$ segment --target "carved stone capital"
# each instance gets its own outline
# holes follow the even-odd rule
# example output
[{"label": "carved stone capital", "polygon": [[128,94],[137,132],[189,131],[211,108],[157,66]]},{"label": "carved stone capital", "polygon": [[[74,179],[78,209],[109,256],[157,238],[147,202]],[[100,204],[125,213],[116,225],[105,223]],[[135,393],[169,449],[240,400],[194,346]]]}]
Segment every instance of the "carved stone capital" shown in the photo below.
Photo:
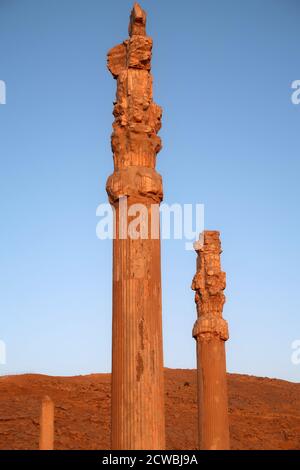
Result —
[{"label": "carved stone capital", "polygon": [[194,245],[197,253],[197,271],[193,279],[192,288],[195,292],[195,300],[197,307],[198,320],[195,324],[193,331],[194,338],[208,339],[213,336],[217,336],[225,342],[228,338],[228,327],[227,323],[222,317],[223,307],[226,299],[224,293],[226,286],[226,273],[221,270],[221,262],[220,257],[221,251],[220,233],[216,231],[205,231],[201,234],[199,243]]},{"label": "carved stone capital", "polygon": [[108,52],[107,63],[108,69],[117,81],[117,91],[113,114],[115,118],[113,125],[113,131],[111,139],[115,171],[131,166],[141,166],[155,169],[156,157],[162,147],[161,138],[157,135],[161,127],[162,109],[153,100],[153,81],[151,73],[152,39],[146,35],[146,14],[139,5],[135,4],[131,16],[129,28],[130,37],[121,44],[117,45]]},{"label": "carved stone capital", "polygon": [[115,204],[122,196],[131,197],[138,200],[147,198],[152,200],[155,203],[160,203],[163,198],[162,176],[153,169],[144,167],[136,167],[132,166],[124,169],[117,170],[108,178],[106,188],[109,199],[111,204]]},{"label": "carved stone capital", "polygon": [[194,326],[192,335],[195,339],[199,338],[200,340],[204,340],[212,338],[214,336],[218,336],[221,340],[226,341],[229,339],[228,322],[222,318],[219,318],[215,316],[209,315],[211,316],[205,316],[198,318]]}]

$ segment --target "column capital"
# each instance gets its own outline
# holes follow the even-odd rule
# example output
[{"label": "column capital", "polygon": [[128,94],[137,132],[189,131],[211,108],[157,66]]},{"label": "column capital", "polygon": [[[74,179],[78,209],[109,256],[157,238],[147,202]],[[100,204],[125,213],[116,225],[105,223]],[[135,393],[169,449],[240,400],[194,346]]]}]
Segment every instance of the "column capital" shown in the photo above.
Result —
[{"label": "column capital", "polygon": [[218,336],[221,340],[226,341],[229,339],[229,334],[228,325],[227,321],[222,318],[218,318],[212,315],[208,315],[210,316],[205,316],[197,319],[197,321],[195,322],[192,335],[197,341],[198,337],[201,340],[211,339],[214,336]]},{"label": "column capital", "polygon": [[116,204],[121,197],[131,197],[142,202],[146,202],[148,198],[154,203],[160,203],[163,198],[163,188],[161,175],[153,169],[145,167],[139,167],[131,166],[124,169],[116,170],[108,179],[106,188],[109,198],[110,204]]},{"label": "column capital", "polygon": [[227,322],[222,317],[223,307],[226,299],[224,293],[226,285],[226,273],[221,270],[221,262],[220,255],[222,252],[221,248],[220,233],[217,231],[204,231],[199,238],[199,242],[195,243],[194,247],[197,254],[197,271],[193,279],[192,288],[195,292],[195,301],[197,308],[198,319],[193,330],[193,337],[199,337],[204,338],[213,336],[218,336],[221,340],[225,341],[229,338]]}]

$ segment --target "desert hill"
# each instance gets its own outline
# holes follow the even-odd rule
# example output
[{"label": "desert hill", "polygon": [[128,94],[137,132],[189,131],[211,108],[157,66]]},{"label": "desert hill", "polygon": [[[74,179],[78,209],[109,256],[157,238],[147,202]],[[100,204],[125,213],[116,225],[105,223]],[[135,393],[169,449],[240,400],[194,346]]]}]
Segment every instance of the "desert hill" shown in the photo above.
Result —
[{"label": "desert hill", "polygon": [[[108,449],[110,444],[110,374],[96,374],[95,375],[72,377],[52,377],[40,375],[0,376],[0,449],[38,449],[40,403],[44,395],[49,395],[55,403],[56,409],[55,434],[55,449]],[[233,449],[300,449],[300,385],[279,380],[232,374],[228,374],[231,445]],[[166,414],[167,448],[172,449],[196,449],[197,443],[196,370],[177,370],[165,369],[166,389]]]}]

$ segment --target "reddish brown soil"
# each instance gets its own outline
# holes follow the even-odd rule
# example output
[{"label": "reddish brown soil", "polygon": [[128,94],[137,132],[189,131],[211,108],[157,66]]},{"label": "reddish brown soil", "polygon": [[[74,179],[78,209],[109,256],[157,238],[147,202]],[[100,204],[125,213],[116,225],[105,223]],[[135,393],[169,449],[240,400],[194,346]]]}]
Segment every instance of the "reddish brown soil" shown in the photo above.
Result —
[{"label": "reddish brown soil", "polygon": [[[89,376],[71,377],[51,377],[39,375],[8,376],[0,378],[0,449],[38,449],[39,414],[42,397],[48,395],[54,400],[56,407],[55,436],[55,449],[108,449],[110,442],[110,374],[98,374]],[[233,449],[300,449],[300,385],[279,380],[228,374],[231,444]],[[169,449],[195,449],[197,445],[197,413],[196,390],[196,372],[189,370],[174,370],[166,369],[166,413],[167,445]]]}]

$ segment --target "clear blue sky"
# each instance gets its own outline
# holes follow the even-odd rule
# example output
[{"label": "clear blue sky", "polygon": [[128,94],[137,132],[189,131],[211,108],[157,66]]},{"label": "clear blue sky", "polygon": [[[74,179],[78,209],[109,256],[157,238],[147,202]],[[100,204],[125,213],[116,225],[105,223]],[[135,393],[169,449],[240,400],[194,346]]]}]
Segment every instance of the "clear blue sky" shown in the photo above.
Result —
[{"label": "clear blue sky", "polygon": [[[148,13],[148,31],[154,40],[153,72],[155,81],[155,101],[164,108],[162,136],[164,147],[158,158],[158,168],[164,179],[165,203],[205,203],[206,228],[221,230],[224,251],[222,261],[228,282],[224,315],[229,320],[231,337],[227,345],[229,371],[300,381],[300,367],[291,363],[291,342],[300,338],[299,161],[300,106],[291,103],[291,82],[300,78],[299,46],[300,38],[299,22],[300,6],[298,0],[185,0],[145,0],[141,3]],[[109,371],[111,347],[111,242],[96,239],[96,207],[106,201],[105,182],[112,169],[110,140],[115,83],[106,69],[106,51],[127,37],[128,16],[133,2],[125,0],[0,0],[0,78],[7,84],[7,104],[0,106],[0,201],[1,213],[0,250],[0,338],[7,344],[7,365],[0,367],[0,374],[31,372],[64,375]],[[162,248],[164,345],[166,367],[195,368],[195,346],[191,333],[196,314],[190,284],[195,271],[195,253],[185,251],[183,241],[164,241]]]}]

